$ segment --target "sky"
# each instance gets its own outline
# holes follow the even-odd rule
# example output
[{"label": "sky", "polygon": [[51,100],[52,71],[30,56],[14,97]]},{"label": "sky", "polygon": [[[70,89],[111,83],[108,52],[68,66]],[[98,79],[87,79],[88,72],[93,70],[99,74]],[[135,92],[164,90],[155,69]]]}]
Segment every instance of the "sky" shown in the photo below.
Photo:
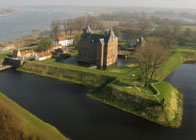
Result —
[{"label": "sky", "polygon": [[182,9],[180,8],[187,9],[196,9],[196,0],[0,0],[0,7],[7,7],[10,5],[8,4],[16,6],[33,5],[37,6],[40,5],[65,5],[70,6],[68,5],[77,6],[107,6],[105,7],[113,6],[118,7],[116,6],[137,7],[146,7],[165,8],[177,8]]}]

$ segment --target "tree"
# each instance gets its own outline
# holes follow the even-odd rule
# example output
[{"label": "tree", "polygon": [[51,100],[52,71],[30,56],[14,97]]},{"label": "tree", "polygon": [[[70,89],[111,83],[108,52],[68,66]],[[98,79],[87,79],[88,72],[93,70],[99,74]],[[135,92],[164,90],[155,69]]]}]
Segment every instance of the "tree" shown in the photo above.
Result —
[{"label": "tree", "polygon": [[146,19],[141,19],[143,20],[140,20],[138,24],[138,28],[140,29],[140,34],[146,35],[145,34],[147,33],[147,31],[151,26],[150,20]]},{"label": "tree", "polygon": [[61,28],[61,21],[59,20],[53,20],[51,24],[51,33],[52,37],[56,39],[57,38],[60,36]]},{"label": "tree", "polygon": [[50,39],[45,39],[41,40],[39,45],[37,51],[41,52],[42,51],[46,51],[50,49],[51,47],[52,41],[54,40]]},{"label": "tree", "polygon": [[161,37],[161,41],[160,39],[161,45],[162,43],[164,47],[170,49],[174,48],[176,45],[177,38],[178,38],[180,34],[181,28],[182,27],[180,21],[174,20],[169,20],[167,21],[163,24],[157,28],[158,35]]},{"label": "tree", "polygon": [[135,56],[138,62],[141,73],[145,81],[145,85],[146,87],[150,85],[149,84],[155,76],[157,72],[157,71],[160,67],[167,59],[168,54],[168,50],[156,42],[146,42],[145,44],[140,46],[136,49]]},{"label": "tree", "polygon": [[74,30],[74,20],[73,19],[69,19],[67,20],[68,28],[70,35],[71,36]]},{"label": "tree", "polygon": [[68,27],[68,23],[66,19],[65,19],[62,24],[63,26],[63,30],[64,28],[65,35],[67,35],[69,30]]},{"label": "tree", "polygon": [[182,45],[186,45],[186,43],[191,43],[195,41],[195,35],[193,30],[189,28],[188,27],[185,31],[181,32],[180,36],[178,38],[179,44]]}]

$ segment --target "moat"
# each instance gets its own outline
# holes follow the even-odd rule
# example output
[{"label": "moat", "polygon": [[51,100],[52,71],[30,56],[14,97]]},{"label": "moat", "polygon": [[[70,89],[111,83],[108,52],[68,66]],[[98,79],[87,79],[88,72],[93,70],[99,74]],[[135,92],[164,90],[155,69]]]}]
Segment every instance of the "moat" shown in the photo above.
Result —
[{"label": "moat", "polygon": [[86,94],[89,90],[88,88],[83,86],[61,82],[56,80],[37,76],[11,70],[5,71],[0,73],[0,91],[2,92],[22,106],[43,120],[53,125],[57,128],[64,134],[74,140],[78,140],[82,139],[89,140],[98,140],[103,139],[107,140],[112,139],[114,140],[119,139],[133,139],[166,140],[164,139],[171,140],[175,139],[182,140],[192,140],[196,139],[195,129],[196,125],[196,114],[195,110],[196,104],[196,89],[195,85],[196,81],[196,64],[183,64],[165,80],[176,87],[181,88],[184,94],[184,113],[181,127],[177,129],[165,127],[158,125],[135,116],[95,101],[87,97]]},{"label": "moat", "polygon": [[[72,57],[68,58],[58,61],[59,62],[65,64],[78,65],[86,67],[92,66],[87,64],[82,63],[78,63],[77,55],[74,56],[70,56]],[[120,57],[118,57],[118,60],[116,64],[111,65],[106,68],[97,68],[100,69],[106,69],[110,68],[119,67],[128,63],[132,62],[133,60],[132,59],[128,59]]]}]

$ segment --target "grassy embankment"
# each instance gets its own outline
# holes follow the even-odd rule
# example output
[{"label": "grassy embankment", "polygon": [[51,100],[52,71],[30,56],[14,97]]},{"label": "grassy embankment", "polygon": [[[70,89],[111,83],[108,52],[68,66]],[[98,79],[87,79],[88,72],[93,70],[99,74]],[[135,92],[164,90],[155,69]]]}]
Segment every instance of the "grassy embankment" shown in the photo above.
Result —
[{"label": "grassy embankment", "polygon": [[[88,95],[90,97],[106,104],[110,105],[119,109],[136,115],[144,118],[153,122],[166,126],[175,127],[179,127],[181,123],[182,115],[182,94],[176,89],[169,84],[165,82],[161,82],[155,83],[153,84],[155,93],[153,91],[138,84],[132,85],[130,83],[126,83],[118,80],[115,80],[115,81],[97,89]],[[165,101],[165,103],[163,107],[160,103],[163,99],[164,97]]]},{"label": "grassy embankment", "polygon": [[[139,69],[136,63],[131,63],[118,68],[114,68],[104,71],[77,66],[62,64],[54,61],[54,59],[49,59],[49,60],[38,62],[27,62],[18,70],[30,73],[32,73],[57,79],[65,81],[84,85],[88,86],[97,87],[93,92],[88,94],[88,96],[122,110],[132,113],[136,115],[160,124],[167,126],[175,127],[179,127],[181,122],[182,114],[182,94],[178,90],[167,83],[162,81],[153,83],[148,89],[143,86],[142,78]],[[168,62],[161,67],[157,76],[157,80],[161,80],[165,78],[181,64],[182,64],[185,58],[189,55],[180,48],[175,53],[171,53],[169,57]],[[161,105],[161,101],[165,98],[165,102],[164,106]]]},{"label": "grassy embankment", "polygon": [[56,128],[44,122],[14,102],[1,93],[0,94],[0,125],[1,123],[0,132],[0,139],[3,140],[64,140],[68,139],[63,136]]}]

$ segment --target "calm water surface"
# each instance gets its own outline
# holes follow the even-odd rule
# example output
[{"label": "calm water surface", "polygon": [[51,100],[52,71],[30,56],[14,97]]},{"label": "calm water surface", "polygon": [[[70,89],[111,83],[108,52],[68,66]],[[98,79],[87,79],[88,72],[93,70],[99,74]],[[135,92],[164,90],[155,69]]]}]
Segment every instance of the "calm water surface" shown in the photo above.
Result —
[{"label": "calm water surface", "polygon": [[52,20],[60,19],[60,20],[68,18],[73,18],[84,15],[86,14],[68,10],[66,11],[65,12],[66,8],[63,10],[58,10],[47,8],[21,8],[23,9],[19,9],[20,13],[16,15],[4,17],[0,17],[0,42],[4,41],[8,41],[18,39],[33,33],[33,30],[45,29],[49,29],[50,28],[50,24]]},{"label": "calm water surface", "polygon": [[[64,59],[59,61],[61,63],[68,64],[77,65],[86,66],[83,64],[79,64],[77,59],[77,55],[73,56],[72,56],[69,58]],[[118,58],[118,62],[115,64],[108,67],[108,68],[119,67],[128,63],[132,62],[134,60],[130,59],[127,59],[119,57]]]},{"label": "calm water surface", "polygon": [[86,97],[88,90],[86,87],[62,82],[56,80],[23,73],[12,70],[6,71],[0,73],[0,90],[9,97],[34,114],[43,120],[55,126],[64,134],[74,140],[195,140],[196,138],[196,73],[196,64],[184,64],[166,79],[166,80],[175,86],[182,89],[184,94],[184,114],[181,128],[176,129],[163,127],[159,125],[149,122],[143,119],[127,113],[118,110],[98,102]]}]

